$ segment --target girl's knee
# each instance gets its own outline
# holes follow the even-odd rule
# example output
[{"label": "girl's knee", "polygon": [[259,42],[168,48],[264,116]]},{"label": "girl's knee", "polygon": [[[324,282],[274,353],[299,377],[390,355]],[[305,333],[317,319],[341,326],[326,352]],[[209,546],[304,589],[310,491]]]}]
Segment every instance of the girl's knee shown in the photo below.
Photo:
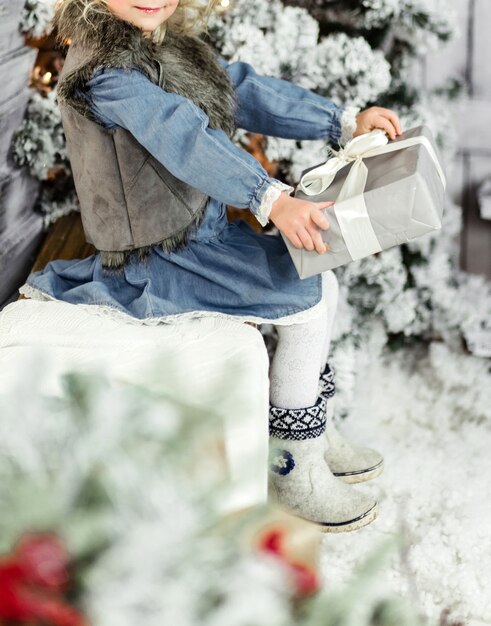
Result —
[{"label": "girl's knee", "polygon": [[328,298],[333,297],[337,297],[339,289],[339,284],[337,278],[335,274],[332,270],[328,270],[322,273],[323,287],[324,288]]}]

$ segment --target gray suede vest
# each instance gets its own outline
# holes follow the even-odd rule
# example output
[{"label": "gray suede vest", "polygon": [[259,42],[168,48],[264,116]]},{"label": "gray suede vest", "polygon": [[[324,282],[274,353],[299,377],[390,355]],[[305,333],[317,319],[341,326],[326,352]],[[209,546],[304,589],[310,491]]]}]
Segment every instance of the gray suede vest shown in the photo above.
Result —
[{"label": "gray suede vest", "polygon": [[[209,196],[175,177],[124,129],[106,130],[93,116],[82,94],[96,67],[136,68],[143,72],[151,81],[165,89],[191,99],[208,114],[210,127],[223,129],[230,138],[235,131],[234,114],[236,104],[234,89],[225,70],[218,62],[216,53],[209,44],[194,36],[179,35],[168,30],[163,43],[157,44],[146,38],[139,29],[108,13],[104,16],[97,15],[97,31],[93,30],[82,20],[71,20],[69,33],[74,41],[69,49],[58,87],[58,98],[76,190],[80,202],[82,222],[87,240],[99,250],[104,267],[121,267],[131,251],[138,249],[140,259],[147,253],[150,245],[159,244],[167,251],[174,251],[185,246],[191,231],[202,221]],[[67,36],[67,26],[62,24],[62,33]]]}]

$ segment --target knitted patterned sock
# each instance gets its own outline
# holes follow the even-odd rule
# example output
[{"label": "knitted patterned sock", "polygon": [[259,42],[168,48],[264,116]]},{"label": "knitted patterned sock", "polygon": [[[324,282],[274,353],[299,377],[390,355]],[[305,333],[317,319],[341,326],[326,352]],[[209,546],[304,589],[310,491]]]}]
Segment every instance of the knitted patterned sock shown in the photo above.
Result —
[{"label": "knitted patterned sock", "polygon": [[315,404],[309,407],[293,409],[288,409],[275,406],[270,404],[269,421],[270,429],[270,436],[282,440],[297,441],[311,439],[318,437],[325,432],[326,424],[326,401],[323,397],[319,396]]},{"label": "knitted patterned sock", "polygon": [[336,392],[335,374],[332,366],[327,362],[324,368],[320,375],[319,382],[319,394],[326,400],[333,398]]}]

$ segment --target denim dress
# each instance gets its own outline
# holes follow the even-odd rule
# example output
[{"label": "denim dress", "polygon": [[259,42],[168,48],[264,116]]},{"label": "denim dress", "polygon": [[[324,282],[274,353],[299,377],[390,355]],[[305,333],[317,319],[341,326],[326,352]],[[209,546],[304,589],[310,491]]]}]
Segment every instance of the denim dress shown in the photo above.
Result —
[{"label": "denim dress", "polygon": [[[86,96],[91,110],[104,127],[124,127],[156,158],[176,176],[210,195],[204,218],[183,249],[166,253],[157,244],[151,247],[149,256],[142,261],[133,253],[122,272],[109,271],[102,267],[99,253],[81,260],[53,260],[40,271],[31,273],[20,291],[28,297],[59,300],[80,305],[90,305],[91,309],[139,323],[175,322],[202,316],[223,316],[248,322],[283,324],[300,323],[318,314],[324,296],[322,275],[300,279],[280,234],[270,235],[255,231],[243,220],[227,221],[226,204],[252,212],[263,226],[267,223],[272,189],[294,189],[271,177],[257,160],[232,142],[222,130],[209,128],[207,114],[189,99],[162,89],[136,70],[98,68],[89,82]],[[250,64],[243,62],[229,63],[221,56],[219,61],[226,69],[234,86],[237,98],[236,125],[247,131],[291,139],[324,139],[336,144],[340,141],[344,109],[322,96],[282,79],[257,74]]]}]

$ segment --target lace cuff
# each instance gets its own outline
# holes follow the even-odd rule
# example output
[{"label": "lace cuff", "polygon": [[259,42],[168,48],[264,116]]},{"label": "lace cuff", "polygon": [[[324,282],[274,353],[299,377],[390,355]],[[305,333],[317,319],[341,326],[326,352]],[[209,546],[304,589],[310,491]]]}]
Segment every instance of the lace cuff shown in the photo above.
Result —
[{"label": "lace cuff", "polygon": [[341,118],[341,135],[339,141],[339,145],[344,147],[347,142],[352,138],[357,126],[356,117],[357,113],[361,111],[360,107],[349,106],[344,109]]},{"label": "lace cuff", "polygon": [[288,191],[289,195],[294,191],[294,187],[277,180],[273,180],[264,193],[258,210],[255,214],[256,218],[263,227],[269,222],[269,216],[273,204],[279,197],[283,191]]}]

